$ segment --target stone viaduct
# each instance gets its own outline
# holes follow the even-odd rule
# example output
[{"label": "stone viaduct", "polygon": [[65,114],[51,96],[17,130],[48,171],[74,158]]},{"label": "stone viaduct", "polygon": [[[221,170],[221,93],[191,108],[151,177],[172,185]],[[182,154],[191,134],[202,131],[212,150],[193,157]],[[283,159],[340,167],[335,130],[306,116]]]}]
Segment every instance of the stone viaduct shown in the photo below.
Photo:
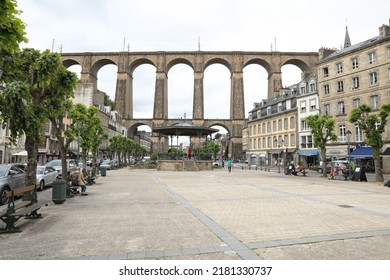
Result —
[{"label": "stone viaduct", "polygon": [[[81,66],[80,86],[93,87],[93,92],[97,91],[97,74],[100,68],[111,63],[118,66],[115,99],[116,109],[122,116],[128,129],[128,137],[132,138],[134,131],[141,125],[147,125],[152,128],[163,126],[168,126],[184,120],[168,119],[168,94],[167,81],[169,69],[178,64],[185,64],[191,67],[194,72],[193,111],[193,119],[186,120],[198,126],[209,126],[220,125],[228,131],[230,138],[229,154],[234,157],[241,157],[242,149],[242,129],[245,121],[243,75],[243,67],[252,64],[257,64],[265,68],[268,74],[268,97],[271,97],[282,88],[282,74],[281,69],[283,65],[291,64],[300,68],[302,72],[309,73],[315,71],[318,60],[318,53],[314,52],[241,52],[237,51],[225,52],[214,52],[195,51],[191,52],[110,52],[88,53],[65,53],[61,54],[64,66],[69,67],[76,64]],[[217,63],[226,66],[231,74],[230,105],[230,119],[204,119],[204,101],[203,82],[204,72],[207,67]],[[156,69],[154,104],[153,119],[133,119],[133,71],[142,64],[152,64]],[[152,135],[152,150],[156,151],[158,147],[165,147],[158,142],[162,140],[156,135]]]}]

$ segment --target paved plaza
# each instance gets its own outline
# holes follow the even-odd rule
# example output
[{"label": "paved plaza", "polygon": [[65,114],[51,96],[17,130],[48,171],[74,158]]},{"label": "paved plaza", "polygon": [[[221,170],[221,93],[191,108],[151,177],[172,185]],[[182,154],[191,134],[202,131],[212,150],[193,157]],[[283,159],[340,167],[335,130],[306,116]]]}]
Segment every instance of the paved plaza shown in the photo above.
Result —
[{"label": "paved plaza", "polygon": [[98,178],[96,184],[88,187],[89,196],[77,196],[68,199],[62,204],[51,203],[51,187],[39,193],[39,201],[48,201],[48,206],[41,209],[43,218],[38,220],[21,220],[16,224],[21,227],[22,233],[0,234],[0,259],[20,260],[55,259],[75,260],[84,259],[115,259],[226,260],[328,260],[380,260],[390,260],[390,189],[376,182],[354,182],[338,180],[326,180],[313,171],[309,172],[307,177],[287,176],[282,173],[236,168],[229,174],[226,169],[218,168],[212,171],[187,172],[183,171],[175,172],[124,168],[107,172],[107,176]]}]

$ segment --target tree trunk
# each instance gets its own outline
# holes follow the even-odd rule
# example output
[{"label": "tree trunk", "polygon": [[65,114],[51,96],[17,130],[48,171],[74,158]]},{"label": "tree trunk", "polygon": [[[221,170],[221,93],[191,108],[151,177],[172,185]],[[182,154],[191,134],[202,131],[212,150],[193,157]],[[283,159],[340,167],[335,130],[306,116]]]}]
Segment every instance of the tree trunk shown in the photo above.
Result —
[{"label": "tree trunk", "polygon": [[378,158],[374,158],[375,173],[376,181],[377,182],[384,182],[384,179],[381,167],[380,161],[380,157],[376,157]]},{"label": "tree trunk", "polygon": [[322,164],[322,168],[323,172],[322,177],[326,178],[327,177],[326,162],[326,148],[322,149],[321,150],[321,154]]},{"label": "tree trunk", "polygon": [[25,148],[28,154],[28,161],[26,171],[26,175],[25,182],[26,186],[35,185],[36,181],[36,176],[37,158],[38,154],[39,140],[37,139],[33,139],[30,137],[26,137],[25,144]]}]

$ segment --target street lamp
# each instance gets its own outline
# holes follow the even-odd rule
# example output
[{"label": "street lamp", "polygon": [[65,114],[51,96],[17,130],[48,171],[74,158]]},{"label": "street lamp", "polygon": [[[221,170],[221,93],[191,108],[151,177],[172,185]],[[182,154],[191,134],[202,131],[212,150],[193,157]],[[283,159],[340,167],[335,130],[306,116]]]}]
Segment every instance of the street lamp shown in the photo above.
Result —
[{"label": "street lamp", "polygon": [[347,138],[347,142],[348,156],[348,161],[349,169],[348,167],[349,173],[349,178],[351,178],[351,171],[352,167],[350,163],[351,159],[350,158],[350,138],[352,134],[352,132],[348,130],[346,133]]},{"label": "street lamp", "polygon": [[82,127],[82,123],[77,123],[78,132],[77,145],[77,166],[79,166],[80,152],[80,131]]}]

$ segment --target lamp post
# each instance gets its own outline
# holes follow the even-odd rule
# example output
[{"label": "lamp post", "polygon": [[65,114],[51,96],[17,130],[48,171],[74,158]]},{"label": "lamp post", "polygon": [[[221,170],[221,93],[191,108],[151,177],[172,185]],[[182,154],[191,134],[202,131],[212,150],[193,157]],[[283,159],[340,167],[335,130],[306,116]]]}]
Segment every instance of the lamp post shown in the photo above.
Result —
[{"label": "lamp post", "polygon": [[79,166],[80,152],[80,132],[82,125],[82,123],[77,123],[78,132],[77,145],[77,166]]},{"label": "lamp post", "polygon": [[348,162],[349,178],[351,178],[351,171],[352,167],[350,163],[350,138],[352,134],[352,132],[348,130],[346,133],[347,138],[347,142],[348,156]]},{"label": "lamp post", "polygon": [[[278,173],[280,173],[280,153],[281,153],[280,149],[282,146],[276,137],[274,140],[275,146],[276,144],[279,150],[278,153],[277,164],[278,162]],[[281,142],[284,142],[282,139]]]}]

